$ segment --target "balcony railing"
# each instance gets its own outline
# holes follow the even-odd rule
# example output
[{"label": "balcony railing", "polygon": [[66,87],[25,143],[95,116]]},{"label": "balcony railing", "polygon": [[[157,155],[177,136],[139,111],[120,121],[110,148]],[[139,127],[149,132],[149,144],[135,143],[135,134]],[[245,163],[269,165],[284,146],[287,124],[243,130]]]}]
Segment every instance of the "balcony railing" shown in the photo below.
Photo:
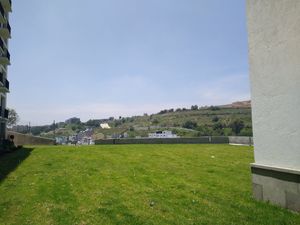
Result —
[{"label": "balcony railing", "polygon": [[0,54],[0,57],[3,58],[3,57],[10,61],[10,54],[8,50],[7,49],[4,53]]},{"label": "balcony railing", "polygon": [[5,65],[10,65],[10,54],[7,49],[4,53],[0,54],[0,64]]},{"label": "balcony railing", "polygon": [[3,73],[0,72],[0,93],[8,93],[9,91],[10,86],[10,82],[5,78],[4,77]]}]

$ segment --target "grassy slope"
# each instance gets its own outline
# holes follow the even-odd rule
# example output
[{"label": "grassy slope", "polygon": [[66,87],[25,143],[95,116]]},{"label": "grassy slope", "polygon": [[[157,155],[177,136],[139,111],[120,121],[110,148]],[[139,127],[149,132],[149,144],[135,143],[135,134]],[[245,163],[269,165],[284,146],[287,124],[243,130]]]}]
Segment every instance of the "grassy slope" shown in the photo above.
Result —
[{"label": "grassy slope", "polygon": [[[115,134],[121,134],[127,132],[131,137],[140,136],[147,137],[149,132],[153,132],[157,130],[156,128],[147,130],[140,130],[136,129],[132,132],[130,131],[130,127],[143,127],[145,128],[153,126],[158,126],[162,129],[166,129],[171,128],[171,131],[175,127],[180,129],[185,122],[190,120],[196,122],[200,126],[206,125],[211,126],[213,125],[212,119],[217,116],[223,124],[227,124],[231,121],[237,119],[243,120],[246,126],[252,126],[251,117],[251,108],[221,108],[220,110],[202,109],[191,111],[191,110],[176,112],[161,114],[155,114],[151,116],[147,115],[141,116],[136,116],[129,118],[123,123],[115,127],[115,121],[108,122],[112,128],[108,130],[106,129],[96,128],[95,131],[96,134],[110,135]],[[60,129],[56,130],[56,135],[61,136],[67,136],[77,134],[68,126],[64,129]],[[197,132],[195,131],[188,131],[184,132],[179,132],[178,134],[183,137],[192,137],[196,136]],[[46,137],[53,138],[54,135],[52,131],[48,133],[43,133],[42,136]],[[175,129],[174,131],[176,132],[180,131]]]},{"label": "grassy slope", "polygon": [[31,151],[23,150],[0,158],[0,225],[24,224],[59,224],[64,225],[73,224],[101,224],[105,225],[114,224],[126,225],[141,224],[170,224],[174,225],[191,224],[273,224],[300,224],[300,216],[274,206],[254,201],[251,196],[251,181],[249,163],[253,161],[253,150],[249,147],[241,147],[225,145],[129,145],[125,146],[62,147],[37,147]]},{"label": "grassy slope", "polygon": [[[150,116],[145,116],[133,117],[133,122],[127,122],[123,125],[132,126],[138,126],[145,127],[155,125],[166,127],[173,127],[180,126],[184,123],[189,120],[196,122],[200,125],[205,125],[203,124],[211,125],[213,124],[212,119],[213,117],[217,116],[221,119],[219,120],[224,122],[231,119],[240,119],[244,121],[246,125],[251,125],[251,108],[242,109],[230,108],[229,109],[225,108],[221,108],[220,110],[201,109],[193,111],[190,110],[186,111],[168,113],[164,114],[154,114],[150,119]],[[153,124],[154,119],[158,121],[158,124]]]}]

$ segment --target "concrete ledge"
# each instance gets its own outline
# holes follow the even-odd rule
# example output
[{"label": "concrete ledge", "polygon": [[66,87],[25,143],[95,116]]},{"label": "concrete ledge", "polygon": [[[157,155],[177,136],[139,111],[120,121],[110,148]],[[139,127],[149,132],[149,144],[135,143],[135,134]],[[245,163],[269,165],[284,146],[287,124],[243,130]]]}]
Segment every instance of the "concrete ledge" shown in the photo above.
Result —
[{"label": "concrete ledge", "polygon": [[253,195],[255,199],[262,201],[268,201],[272,203],[300,213],[300,171],[292,170],[291,169],[277,168],[269,166],[253,164],[252,163],[251,167],[253,187]]}]

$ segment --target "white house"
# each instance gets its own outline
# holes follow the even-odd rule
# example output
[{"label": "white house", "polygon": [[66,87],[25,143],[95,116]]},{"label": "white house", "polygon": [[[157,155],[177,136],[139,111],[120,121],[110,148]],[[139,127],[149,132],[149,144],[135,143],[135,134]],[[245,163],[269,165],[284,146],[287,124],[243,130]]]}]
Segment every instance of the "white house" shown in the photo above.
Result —
[{"label": "white house", "polygon": [[111,129],[111,128],[108,123],[101,123],[100,126],[102,129]]},{"label": "white house", "polygon": [[158,131],[154,133],[149,133],[148,136],[150,138],[178,138],[178,136],[177,135],[172,133],[172,131]]}]

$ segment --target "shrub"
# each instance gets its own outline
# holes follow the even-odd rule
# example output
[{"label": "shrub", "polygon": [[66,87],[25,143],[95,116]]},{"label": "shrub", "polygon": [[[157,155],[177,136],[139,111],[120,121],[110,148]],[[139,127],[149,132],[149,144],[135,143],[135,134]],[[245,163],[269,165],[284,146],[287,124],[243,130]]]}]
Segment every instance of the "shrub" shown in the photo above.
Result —
[{"label": "shrub", "polygon": [[183,128],[192,129],[198,128],[196,127],[198,126],[196,122],[192,121],[188,120],[190,121],[186,121],[183,125]]}]

